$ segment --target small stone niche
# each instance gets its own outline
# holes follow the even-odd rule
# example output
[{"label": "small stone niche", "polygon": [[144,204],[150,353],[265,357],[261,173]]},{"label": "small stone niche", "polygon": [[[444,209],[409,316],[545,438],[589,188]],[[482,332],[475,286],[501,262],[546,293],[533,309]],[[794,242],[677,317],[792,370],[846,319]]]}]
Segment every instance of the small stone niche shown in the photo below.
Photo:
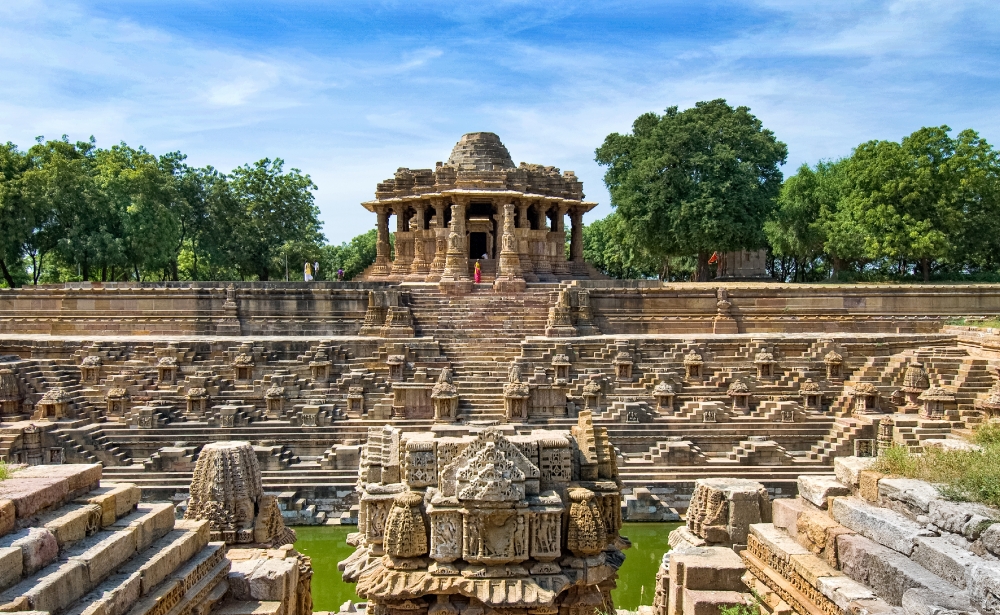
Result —
[{"label": "small stone niche", "polygon": [[350,386],[347,398],[347,411],[352,414],[359,415],[363,415],[365,411],[364,396],[364,389],[360,386]]},{"label": "small stone niche", "polygon": [[88,356],[83,358],[80,366],[81,372],[81,381],[86,384],[98,384],[100,377],[100,371],[102,363],[102,359],[98,356]]},{"label": "small stone niche", "polygon": [[254,361],[252,357],[245,353],[241,353],[233,360],[233,366],[235,373],[235,379],[239,382],[249,382],[253,380]]},{"label": "small stone niche", "polygon": [[158,378],[159,384],[175,384],[177,379],[177,371],[178,367],[176,358],[172,357],[163,357],[159,359],[157,366]]},{"label": "small stone niche", "polygon": [[822,394],[818,385],[809,378],[799,388],[800,397],[803,408],[807,411],[811,411],[818,412],[822,411]]},{"label": "small stone niche", "polygon": [[119,387],[108,389],[106,396],[106,414],[110,417],[124,417],[128,411],[127,407],[129,395],[127,389]]},{"label": "small stone niche", "polygon": [[835,351],[830,350],[824,358],[824,362],[826,366],[826,376],[828,380],[833,380],[838,381],[843,379],[843,357]]},{"label": "small stone niche", "polygon": [[750,410],[750,398],[751,394],[749,388],[745,382],[741,380],[737,380],[732,383],[727,390],[727,394],[732,400],[732,412],[742,414],[749,414]]},{"label": "small stone niche", "polygon": [[704,377],[704,363],[702,355],[693,350],[684,357],[685,376],[685,380],[690,381],[701,381]]},{"label": "small stone niche", "polygon": [[925,419],[938,420],[946,420],[951,408],[955,403],[956,398],[951,392],[940,387],[931,387],[925,391],[919,396],[918,400],[922,405],[920,412],[920,416]]},{"label": "small stone niche", "polygon": [[615,368],[616,378],[618,382],[632,382],[633,378],[632,375],[633,361],[631,353],[624,350],[617,353],[613,361]]},{"label": "small stone niche", "polygon": [[395,382],[402,382],[404,379],[405,355],[389,355],[386,362],[389,370],[389,380]]},{"label": "small stone niche", "polygon": [[772,353],[767,351],[760,351],[755,357],[754,362],[756,366],[758,379],[771,381],[775,378],[776,368],[776,362]]},{"label": "small stone niche", "polygon": [[853,390],[853,410],[855,414],[876,414],[881,413],[880,399],[881,395],[877,388],[872,383],[861,383]]},{"label": "small stone niche", "polygon": [[653,391],[653,395],[657,403],[657,412],[667,414],[672,414],[674,409],[674,404],[675,392],[674,387],[665,380],[661,378],[660,382],[656,386]]},{"label": "small stone niche", "polygon": [[564,354],[558,354],[553,356],[551,364],[553,368],[555,377],[554,378],[556,384],[564,384],[568,382],[569,378],[570,361],[568,355]]}]

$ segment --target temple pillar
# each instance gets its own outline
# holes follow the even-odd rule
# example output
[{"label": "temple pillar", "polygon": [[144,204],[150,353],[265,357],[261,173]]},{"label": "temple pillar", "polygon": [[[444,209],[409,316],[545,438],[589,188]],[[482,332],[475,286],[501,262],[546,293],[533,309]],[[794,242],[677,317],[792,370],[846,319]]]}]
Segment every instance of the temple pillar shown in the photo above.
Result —
[{"label": "temple pillar", "polygon": [[535,273],[539,276],[539,281],[544,282],[555,281],[549,251],[549,244],[548,221],[547,217],[548,205],[543,201],[536,204],[537,223],[538,229],[533,233],[534,237],[532,248],[532,257]]},{"label": "temple pillar", "polygon": [[570,269],[569,264],[565,256],[565,233],[564,218],[567,211],[567,205],[559,205],[556,209],[556,213],[553,228],[550,234],[551,239],[552,261],[553,272],[560,277],[570,275]]},{"label": "temple pillar", "polygon": [[465,220],[466,210],[466,204],[465,200],[460,200],[452,205],[452,217],[445,263],[445,268],[440,280],[441,287],[447,292],[468,292],[471,288],[468,271],[469,262]]},{"label": "temple pillar", "polygon": [[444,199],[437,198],[432,200],[432,204],[435,209],[435,214],[432,219],[431,230],[430,228],[431,236],[434,240],[434,246],[433,257],[430,264],[429,274],[425,280],[429,282],[436,282],[440,280],[445,267],[449,230],[444,223],[445,218],[444,213],[445,204]]},{"label": "temple pillar", "polygon": [[376,210],[377,216],[377,233],[376,256],[374,263],[370,271],[370,275],[377,276],[381,276],[388,275],[390,266],[389,259],[390,250],[388,220],[388,209],[385,207],[380,207]]},{"label": "temple pillar", "polygon": [[395,256],[391,270],[391,275],[406,275],[409,271],[413,258],[413,234],[409,232],[409,227],[406,213],[409,206],[403,203],[396,212],[397,224],[395,247]]},{"label": "temple pillar", "polygon": [[571,229],[571,240],[570,259],[571,263],[570,268],[573,273],[585,273],[586,269],[583,257],[583,235],[582,212],[576,209],[570,209]]},{"label": "temple pillar", "polygon": [[418,202],[415,206],[416,213],[411,221],[410,231],[414,238],[413,243],[413,256],[410,268],[410,279],[416,281],[422,281],[430,269],[430,263],[427,258],[428,243],[427,238],[428,233],[433,234],[434,230],[428,231],[424,230],[426,216],[427,202]]},{"label": "temple pillar", "polygon": [[531,224],[528,215],[529,204],[523,198],[518,204],[520,225],[517,229],[515,233],[518,239],[518,249],[522,275],[527,282],[538,282],[539,280],[535,272],[534,265],[531,254],[532,236]]},{"label": "temple pillar", "polygon": [[494,283],[494,291],[499,292],[520,292],[524,290],[526,284],[521,272],[520,260],[518,255],[514,221],[514,204],[504,204],[503,209],[503,221],[501,243],[501,251],[499,257],[499,264],[497,277]]}]

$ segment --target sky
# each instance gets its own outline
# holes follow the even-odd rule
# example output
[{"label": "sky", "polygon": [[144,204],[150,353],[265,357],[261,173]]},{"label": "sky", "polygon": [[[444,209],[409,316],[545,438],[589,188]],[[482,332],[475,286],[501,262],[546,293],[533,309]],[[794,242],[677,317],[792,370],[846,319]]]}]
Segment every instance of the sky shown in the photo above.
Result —
[{"label": "sky", "polygon": [[419,2],[300,2],[96,0],[92,1],[0,0],[0,139],[28,148],[36,137],[86,139],[93,135],[101,147],[123,141],[159,153],[180,150],[192,165],[230,169],[265,157],[278,158],[312,176],[327,240],[337,244],[374,227],[375,219],[358,204],[374,197],[375,186],[400,167],[433,168],[465,132],[490,131],[499,134],[514,159],[576,171],[588,199],[600,203],[587,219],[601,218],[612,211],[593,152],[611,132],[628,132],[639,114],[719,98],[747,107],[788,146],[787,176],[804,163],[848,155],[855,145],[871,139],[897,139],[927,124],[974,129],[994,145],[1000,140],[1000,2],[949,0],[874,2],[843,0],[762,0],[754,2],[559,2]]}]

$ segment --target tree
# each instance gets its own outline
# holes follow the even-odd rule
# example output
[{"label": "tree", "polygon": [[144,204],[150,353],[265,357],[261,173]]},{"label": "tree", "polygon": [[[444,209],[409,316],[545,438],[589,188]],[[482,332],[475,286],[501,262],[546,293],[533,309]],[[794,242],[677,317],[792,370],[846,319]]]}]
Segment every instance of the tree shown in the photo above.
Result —
[{"label": "tree", "polygon": [[632,134],[610,134],[596,153],[597,162],[608,167],[604,180],[611,194],[612,204],[621,216],[625,231],[652,257],[663,263],[669,256],[698,254],[697,280],[707,280],[709,255],[715,250],[759,249],[767,243],[763,228],[781,188],[782,176],[778,166],[786,160],[787,148],[745,107],[732,108],[722,99],[699,103],[681,113],[676,106],[668,108],[663,116],[647,113],[634,120]]},{"label": "tree", "polygon": [[905,270],[905,262],[919,262],[925,282],[929,280],[931,266],[934,261],[946,260],[953,256],[953,241],[962,230],[966,206],[960,190],[962,169],[967,164],[956,158],[955,143],[948,135],[949,127],[920,128],[899,143],[888,141],[872,141],[861,144],[855,150],[844,172],[848,188],[843,206],[857,222],[865,239],[865,252],[870,257],[900,261],[900,271]]},{"label": "tree", "polygon": [[[339,245],[327,245],[323,247],[322,256],[320,260],[325,277],[333,280],[338,269],[344,269],[344,280],[351,280],[361,273],[374,262],[376,254],[377,234],[377,228],[371,230]],[[390,235],[390,242],[394,242],[394,235]]]},{"label": "tree", "polygon": [[621,217],[616,211],[603,219],[594,221],[584,227],[583,233],[584,259],[603,273],[611,277],[621,279],[648,278],[658,277],[664,280],[667,273],[663,269],[664,260],[653,258],[633,241],[632,237],[625,231]]},{"label": "tree", "polygon": [[143,148],[135,149],[123,143],[106,150],[98,150],[95,155],[95,182],[108,208],[107,219],[115,237],[112,248],[105,250],[100,279],[107,280],[108,266],[125,266],[134,273],[136,281],[141,281],[145,271],[166,271],[176,256],[181,235],[180,220],[181,201],[178,197],[173,176],[174,158],[158,159]]},{"label": "tree", "polygon": [[822,161],[813,168],[804,163],[796,173],[784,182],[772,218],[767,221],[764,228],[773,255],[777,258],[792,258],[794,265],[793,280],[806,281],[807,270],[815,268],[816,262],[824,256],[828,248],[836,250],[829,237],[838,235],[839,229],[832,228],[842,195],[841,178],[844,160],[834,162]]},{"label": "tree", "polygon": [[236,269],[243,275],[256,275],[260,281],[270,280],[272,271],[284,271],[284,257],[292,262],[317,256],[323,238],[312,192],[316,187],[308,175],[304,175],[297,168],[284,173],[282,159],[263,159],[255,163],[237,168],[230,175],[228,185],[229,195],[219,195],[213,215],[217,215],[216,226],[225,225],[229,230],[222,242],[222,248]]},{"label": "tree", "polygon": [[46,255],[53,251],[58,252],[65,262],[78,265],[83,279],[90,280],[90,268],[92,264],[106,262],[118,253],[116,221],[110,218],[104,195],[94,181],[94,164],[96,152],[95,141],[70,143],[65,134],[61,140],[40,141],[27,151],[31,164],[22,176],[22,196],[31,201],[34,214],[34,232],[28,243],[29,254],[36,263],[36,282]]},{"label": "tree", "polygon": [[0,273],[8,287],[12,288],[16,285],[15,276],[22,275],[21,260],[26,251],[28,242],[35,224],[35,213],[31,207],[31,202],[23,197],[21,182],[22,175],[30,164],[30,159],[13,144],[9,142],[0,146]]}]

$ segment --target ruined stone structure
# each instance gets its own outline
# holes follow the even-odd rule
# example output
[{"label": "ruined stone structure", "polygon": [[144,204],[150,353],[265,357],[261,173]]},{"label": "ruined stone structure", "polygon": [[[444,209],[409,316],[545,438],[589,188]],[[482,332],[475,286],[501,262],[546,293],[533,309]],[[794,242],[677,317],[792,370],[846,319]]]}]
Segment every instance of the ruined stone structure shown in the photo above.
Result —
[{"label": "ruined stone structure", "polygon": [[[517,167],[497,134],[482,132],[463,135],[445,163],[438,162],[434,169],[398,169],[393,177],[377,185],[375,200],[363,203],[364,207],[377,215],[378,240],[376,262],[363,274],[363,279],[438,282],[446,289],[468,291],[474,263],[479,260],[486,280],[504,292],[523,291],[526,282],[548,282],[599,275],[583,261],[582,216],[597,204],[583,200],[582,184],[571,170],[561,173],[557,168],[521,162]],[[390,216],[396,216],[394,259],[390,261]],[[570,218],[570,258],[565,257],[565,216]]]},{"label": "ruined stone structure", "polygon": [[[773,500],[749,495],[753,486],[734,479],[699,481],[695,497],[710,503],[709,510],[725,509],[724,516],[750,522],[740,528],[746,545],[710,545],[707,537],[718,531],[702,525],[705,512],[689,513],[687,526],[671,533],[670,542],[675,548],[666,554],[657,577],[654,606],[640,611],[667,615],[712,612],[723,606],[757,603],[765,614],[842,615],[861,613],[962,613],[990,615],[1000,612],[1000,511],[981,505],[945,500],[934,486],[918,480],[889,477],[870,470],[872,458],[844,457],[836,459],[834,474],[806,475],[799,478],[798,497]],[[719,488],[725,485],[738,488],[730,495]],[[744,497],[732,497],[741,490]]]},{"label": "ruined stone structure", "polygon": [[[13,612],[83,613],[109,615],[219,614],[232,615],[308,615],[313,611],[309,585],[311,565],[288,544],[272,549],[226,549],[225,542],[212,540],[211,521],[193,519],[175,520],[175,509],[171,503],[142,503],[140,489],[129,482],[101,486],[102,469],[99,464],[66,465],[38,467],[11,466],[12,477],[0,482],[0,611]],[[217,485],[224,490],[235,485]]]},{"label": "ruined stone structure", "polygon": [[357,583],[357,593],[369,601],[369,609],[390,613],[491,612],[495,609],[515,609],[541,613],[569,612],[584,615],[613,612],[610,593],[629,542],[618,534],[621,524],[621,490],[613,451],[604,429],[594,427],[589,412],[584,411],[571,431],[535,430],[516,436],[512,430],[493,427],[432,432],[400,430],[389,427],[370,429],[362,457],[357,488],[361,494],[357,533],[348,538],[357,551],[340,565],[346,581]]}]

